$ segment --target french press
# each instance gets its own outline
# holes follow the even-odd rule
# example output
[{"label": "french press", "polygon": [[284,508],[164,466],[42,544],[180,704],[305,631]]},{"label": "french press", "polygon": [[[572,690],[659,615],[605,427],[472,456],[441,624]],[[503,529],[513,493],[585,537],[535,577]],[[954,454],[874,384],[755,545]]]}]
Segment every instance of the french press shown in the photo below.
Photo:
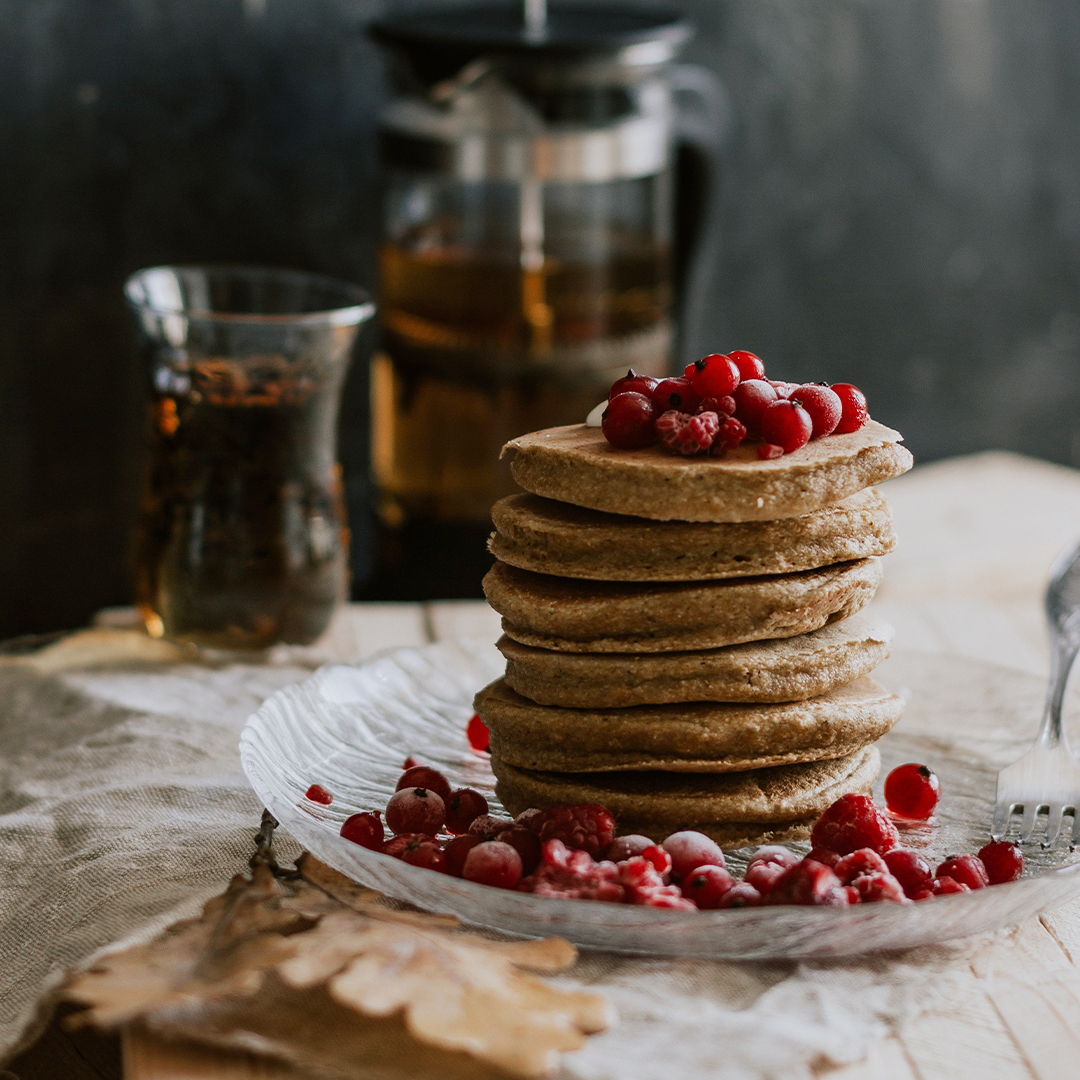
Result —
[{"label": "french press", "polygon": [[[665,8],[526,2],[522,4],[482,4],[399,10],[375,22],[370,33],[390,51],[393,91],[380,125],[385,192],[380,268],[381,345],[372,366],[373,469],[382,529],[382,568],[424,595],[475,595],[487,560],[484,546],[493,502],[515,489],[499,450],[507,440],[530,430],[581,421],[627,368],[666,374],[675,359],[674,291],[681,253],[675,250],[674,156],[688,135],[711,160],[720,100],[710,74],[672,63],[693,30],[681,13]],[[711,233],[700,212],[691,229],[698,237]],[[696,124],[686,124],[688,97]]]}]

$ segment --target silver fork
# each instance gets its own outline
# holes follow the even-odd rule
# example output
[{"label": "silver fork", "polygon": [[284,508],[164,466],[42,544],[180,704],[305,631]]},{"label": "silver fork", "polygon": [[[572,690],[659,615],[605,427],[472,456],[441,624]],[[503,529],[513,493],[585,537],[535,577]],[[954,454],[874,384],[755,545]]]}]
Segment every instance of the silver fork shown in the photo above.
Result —
[{"label": "silver fork", "polygon": [[1024,756],[998,774],[996,803],[992,831],[994,840],[1001,839],[1008,830],[1011,816],[1022,811],[1019,840],[1024,844],[1031,839],[1039,813],[1045,808],[1048,815],[1042,842],[1046,848],[1057,839],[1065,812],[1071,811],[1073,816],[1072,843],[1080,842],[1080,766],[1073,756],[1062,728],[1062,704],[1069,675],[1080,649],[1080,544],[1065,551],[1054,565],[1045,598],[1045,609],[1051,637],[1052,653],[1051,675],[1041,727],[1031,748]]}]

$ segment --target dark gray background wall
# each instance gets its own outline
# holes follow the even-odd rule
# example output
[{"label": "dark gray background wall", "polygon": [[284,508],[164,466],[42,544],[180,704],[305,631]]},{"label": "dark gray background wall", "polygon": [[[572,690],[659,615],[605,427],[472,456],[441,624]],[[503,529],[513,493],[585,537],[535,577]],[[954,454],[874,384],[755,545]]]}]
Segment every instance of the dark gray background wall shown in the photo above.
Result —
[{"label": "dark gray background wall", "polygon": [[[701,29],[686,58],[713,66],[728,87],[734,116],[723,173],[724,242],[700,339],[712,348],[751,347],[784,377],[858,381],[876,417],[903,430],[918,461],[990,447],[1004,447],[1080,465],[1080,10],[1071,0],[684,0]],[[118,289],[130,270],[162,261],[248,261],[315,269],[372,285],[371,253],[376,202],[373,127],[380,94],[381,62],[360,29],[377,8],[371,0],[0,0],[0,636],[78,625],[97,607],[130,600],[128,549],[140,465],[143,387]],[[350,388],[342,443],[354,510],[364,505],[365,386],[358,377]],[[358,512],[358,572],[364,573],[366,540]]]}]

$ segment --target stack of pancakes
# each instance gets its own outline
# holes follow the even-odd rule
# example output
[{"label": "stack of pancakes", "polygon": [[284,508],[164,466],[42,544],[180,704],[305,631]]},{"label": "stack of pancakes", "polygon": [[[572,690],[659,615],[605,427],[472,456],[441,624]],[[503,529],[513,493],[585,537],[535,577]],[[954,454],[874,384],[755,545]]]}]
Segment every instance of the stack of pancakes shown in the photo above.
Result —
[{"label": "stack of pancakes", "polygon": [[879,558],[895,545],[889,505],[871,486],[907,470],[912,462],[897,433],[872,421],[855,433],[825,437],[779,459],[759,461],[754,447],[742,447],[722,458],[673,456],[660,446],[631,452],[610,447],[599,430],[577,425],[533,433],[508,443],[515,481],[527,491],[496,504],[491,549],[498,561],[483,582],[489,603],[503,616],[506,675],[477,694],[475,708],[491,732],[491,753],[499,797],[511,812],[563,802],[600,802],[617,815],[619,830],[661,838],[681,828],[699,829],[728,847],[805,837],[817,816],[842,793],[868,791],[881,765],[874,742],[899,719],[903,703],[867,676],[888,653],[891,630],[859,614],[882,580]]}]

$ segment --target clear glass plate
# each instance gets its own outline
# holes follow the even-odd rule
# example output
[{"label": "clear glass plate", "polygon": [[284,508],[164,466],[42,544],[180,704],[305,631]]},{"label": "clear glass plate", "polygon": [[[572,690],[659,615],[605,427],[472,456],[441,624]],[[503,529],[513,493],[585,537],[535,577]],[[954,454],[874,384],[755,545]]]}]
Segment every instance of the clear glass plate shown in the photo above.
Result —
[{"label": "clear glass plate", "polygon": [[[355,845],[339,836],[340,823],[355,811],[382,809],[394,790],[405,758],[412,754],[444,771],[453,786],[476,787],[500,813],[487,756],[470,751],[465,733],[475,691],[502,673],[503,660],[491,644],[460,641],[392,651],[359,667],[332,666],[271,696],[246,724],[240,746],[243,767],[256,793],[285,829],[318,858],[351,878],[428,910],[452,913],[471,924],[521,936],[561,935],[580,946],[627,953],[749,959],[847,955],[919,945],[991,930],[1020,920],[1080,895],[1080,866],[1067,848],[1029,850],[1026,876],[1016,883],[905,905],[882,903],[841,909],[781,907],[690,913],[585,901],[548,899],[488,887],[428,871]],[[877,678],[910,698],[905,718],[881,743],[884,772],[905,760],[925,762],[939,774],[944,795],[933,823],[904,829],[903,843],[923,850],[933,863],[949,854],[977,851],[988,838],[996,770],[1022,753],[1037,724],[1043,687],[1034,677],[976,662],[902,652],[878,669]],[[317,782],[333,793],[333,804],[324,808],[305,799],[305,791]],[[749,852],[734,852],[728,860],[738,868]]]}]

